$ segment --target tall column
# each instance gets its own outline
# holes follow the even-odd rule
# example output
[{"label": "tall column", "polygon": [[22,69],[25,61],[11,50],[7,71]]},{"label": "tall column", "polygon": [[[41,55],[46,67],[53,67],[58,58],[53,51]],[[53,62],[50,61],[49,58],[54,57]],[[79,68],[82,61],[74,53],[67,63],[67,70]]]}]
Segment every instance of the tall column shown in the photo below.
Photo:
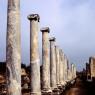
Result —
[{"label": "tall column", "polygon": [[74,64],[71,64],[71,67],[72,79],[74,78]]},{"label": "tall column", "polygon": [[76,78],[76,65],[74,65],[74,78]]},{"label": "tall column", "polygon": [[43,92],[48,92],[46,93],[50,92],[50,68],[49,55],[49,36],[48,35],[50,31],[48,27],[43,28],[41,29],[42,35],[42,88]]},{"label": "tall column", "polygon": [[61,57],[61,48],[59,51],[60,60],[59,58],[60,62],[59,67],[60,68],[59,71],[59,75],[60,87],[62,85],[62,81],[61,83],[62,79],[62,66],[61,62],[62,64]]},{"label": "tall column", "polygon": [[31,95],[41,95],[40,82],[40,61],[39,57],[38,42],[38,31],[39,31],[38,27],[38,23],[40,18],[38,14],[31,14],[33,15],[29,15],[28,18],[30,21],[30,58],[31,72]]},{"label": "tall column", "polygon": [[8,4],[7,17],[7,30],[6,45],[6,59],[7,75],[7,95],[21,95],[21,53],[20,38],[20,0],[8,0]]},{"label": "tall column", "polygon": [[60,78],[59,76],[61,87],[63,84],[63,60],[62,49],[60,49]]},{"label": "tall column", "polygon": [[73,80],[76,76],[76,68],[75,64],[71,64],[72,72],[72,78]]},{"label": "tall column", "polygon": [[69,63],[68,58],[67,61],[67,79],[69,82],[69,71],[70,73]]},{"label": "tall column", "polygon": [[54,37],[50,38],[49,42],[50,40],[50,76],[51,88],[53,89],[57,87],[56,82],[56,64],[55,57],[56,59],[55,54],[55,38]]},{"label": "tall column", "polygon": [[62,73],[63,71],[62,78],[62,85],[64,86],[66,84],[65,79],[65,59],[64,55],[65,57],[63,50],[62,52]]},{"label": "tall column", "polygon": [[59,67],[60,63],[59,65],[60,61],[59,51],[59,47],[57,46],[55,46],[56,59],[56,82],[58,87],[60,84],[59,77],[60,71],[59,73],[60,69]]},{"label": "tall column", "polygon": [[65,77],[65,81],[67,81],[67,58],[65,54],[64,59],[64,70],[65,68],[64,72],[65,74],[64,75]]}]

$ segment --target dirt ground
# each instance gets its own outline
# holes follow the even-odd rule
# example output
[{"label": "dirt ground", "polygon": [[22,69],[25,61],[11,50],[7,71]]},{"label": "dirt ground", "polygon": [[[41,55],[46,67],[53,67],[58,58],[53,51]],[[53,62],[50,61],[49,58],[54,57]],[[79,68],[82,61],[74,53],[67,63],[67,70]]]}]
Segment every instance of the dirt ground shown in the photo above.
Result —
[{"label": "dirt ground", "polygon": [[78,78],[77,77],[75,84],[69,89],[65,92],[66,93],[62,95],[95,95],[95,82],[89,82],[85,80]]}]

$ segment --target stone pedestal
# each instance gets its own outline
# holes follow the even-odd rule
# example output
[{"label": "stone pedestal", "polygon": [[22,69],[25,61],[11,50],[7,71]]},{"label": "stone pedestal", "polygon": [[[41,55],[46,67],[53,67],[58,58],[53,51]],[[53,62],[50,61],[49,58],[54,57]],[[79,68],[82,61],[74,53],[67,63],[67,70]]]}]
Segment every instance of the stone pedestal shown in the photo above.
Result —
[{"label": "stone pedestal", "polygon": [[40,61],[39,57],[38,44],[38,30],[39,32],[38,25],[39,19],[40,19],[38,14],[31,14],[33,15],[29,15],[28,18],[30,21],[30,58],[31,72],[31,95],[41,95],[40,82]]},{"label": "stone pedestal", "polygon": [[54,90],[53,88],[52,95],[60,95],[60,89],[56,88]]},{"label": "stone pedestal", "polygon": [[20,44],[21,46],[20,41],[20,0],[8,0],[8,5],[7,20],[7,31],[6,46],[6,59],[7,75],[7,95],[21,95],[21,48]]},{"label": "stone pedestal", "polygon": [[44,90],[46,89],[42,90],[42,95],[52,95],[52,90],[46,90],[48,89]]}]

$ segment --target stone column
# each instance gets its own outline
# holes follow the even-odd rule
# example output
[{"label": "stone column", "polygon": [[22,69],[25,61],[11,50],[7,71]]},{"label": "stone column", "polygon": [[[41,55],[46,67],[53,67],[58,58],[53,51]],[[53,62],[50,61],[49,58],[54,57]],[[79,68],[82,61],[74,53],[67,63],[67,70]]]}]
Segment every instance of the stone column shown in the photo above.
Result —
[{"label": "stone column", "polygon": [[56,82],[58,87],[60,84],[59,77],[60,71],[59,73],[60,69],[59,67],[60,63],[59,65],[60,61],[59,51],[59,47],[57,46],[55,46],[56,59]]},{"label": "stone column", "polygon": [[62,74],[63,72],[62,77],[62,85],[65,86],[66,85],[65,78],[65,56],[63,50],[62,52],[62,56],[61,54],[62,58]]},{"label": "stone column", "polygon": [[41,95],[40,82],[40,61],[39,57],[38,42],[38,31],[39,31],[38,27],[38,23],[40,18],[38,14],[31,14],[33,15],[29,15],[28,18],[30,21],[30,58],[31,72],[31,95]]},{"label": "stone column", "polygon": [[20,0],[8,0],[8,4],[7,19],[7,30],[6,45],[6,60],[7,76],[7,95],[21,95],[21,53],[20,38]]},{"label": "stone column", "polygon": [[49,36],[48,35],[50,31],[48,27],[43,28],[41,29],[42,35],[42,88],[43,92],[47,92],[45,93],[51,92],[50,87],[50,68],[49,55]]},{"label": "stone column", "polygon": [[76,65],[74,65],[74,78],[76,78]]},{"label": "stone column", "polygon": [[76,66],[73,64],[71,64],[72,72],[72,79],[74,79],[76,75],[75,76],[76,72]]},{"label": "stone column", "polygon": [[64,70],[65,68],[64,72],[65,74],[64,73],[65,79],[66,82],[67,80],[67,58],[65,54],[64,57]]},{"label": "stone column", "polygon": [[59,78],[61,86],[63,85],[63,60],[62,49],[60,49],[60,77]]},{"label": "stone column", "polygon": [[71,64],[71,69],[72,75],[72,79],[74,79],[74,64]]},{"label": "stone column", "polygon": [[53,89],[57,87],[56,82],[56,64],[55,57],[56,59],[55,54],[55,38],[54,37],[50,38],[49,42],[50,40],[50,78],[51,88]]},{"label": "stone column", "polygon": [[67,79],[69,82],[69,76],[70,72],[69,74],[70,71],[69,64],[68,58],[67,61]]}]

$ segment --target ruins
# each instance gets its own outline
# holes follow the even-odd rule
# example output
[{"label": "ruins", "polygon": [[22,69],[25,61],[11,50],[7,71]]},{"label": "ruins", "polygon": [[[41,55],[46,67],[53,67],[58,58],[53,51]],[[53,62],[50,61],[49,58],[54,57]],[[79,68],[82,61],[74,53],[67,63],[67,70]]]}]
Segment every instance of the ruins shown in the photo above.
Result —
[{"label": "ruins", "polygon": [[2,69],[0,72],[0,95],[2,94],[3,95],[59,95],[63,92],[67,85],[71,83],[71,81],[75,80],[76,76],[76,68],[73,64],[71,69],[68,64],[68,59],[64,52],[61,48],[60,46],[57,46],[56,39],[55,37],[49,37],[50,29],[49,27],[45,27],[41,28],[42,36],[42,66],[40,63],[39,52],[38,47],[39,49],[39,39],[38,41],[39,35],[38,36],[39,30],[39,26],[40,18],[39,14],[31,14],[27,17],[30,23],[30,65],[28,66],[24,65],[26,64],[21,64],[21,27],[20,22],[21,24],[20,17],[20,0],[8,0],[7,20],[7,26],[6,45],[6,62],[2,63],[0,63],[0,65]]},{"label": "ruins", "polygon": [[7,73],[6,71],[7,75],[6,73],[7,77],[6,75],[7,81],[7,95],[21,95],[21,49],[20,34],[20,0],[8,0],[8,4],[7,19],[7,35],[6,40],[7,38],[6,43],[6,65],[7,69],[6,67]]}]

